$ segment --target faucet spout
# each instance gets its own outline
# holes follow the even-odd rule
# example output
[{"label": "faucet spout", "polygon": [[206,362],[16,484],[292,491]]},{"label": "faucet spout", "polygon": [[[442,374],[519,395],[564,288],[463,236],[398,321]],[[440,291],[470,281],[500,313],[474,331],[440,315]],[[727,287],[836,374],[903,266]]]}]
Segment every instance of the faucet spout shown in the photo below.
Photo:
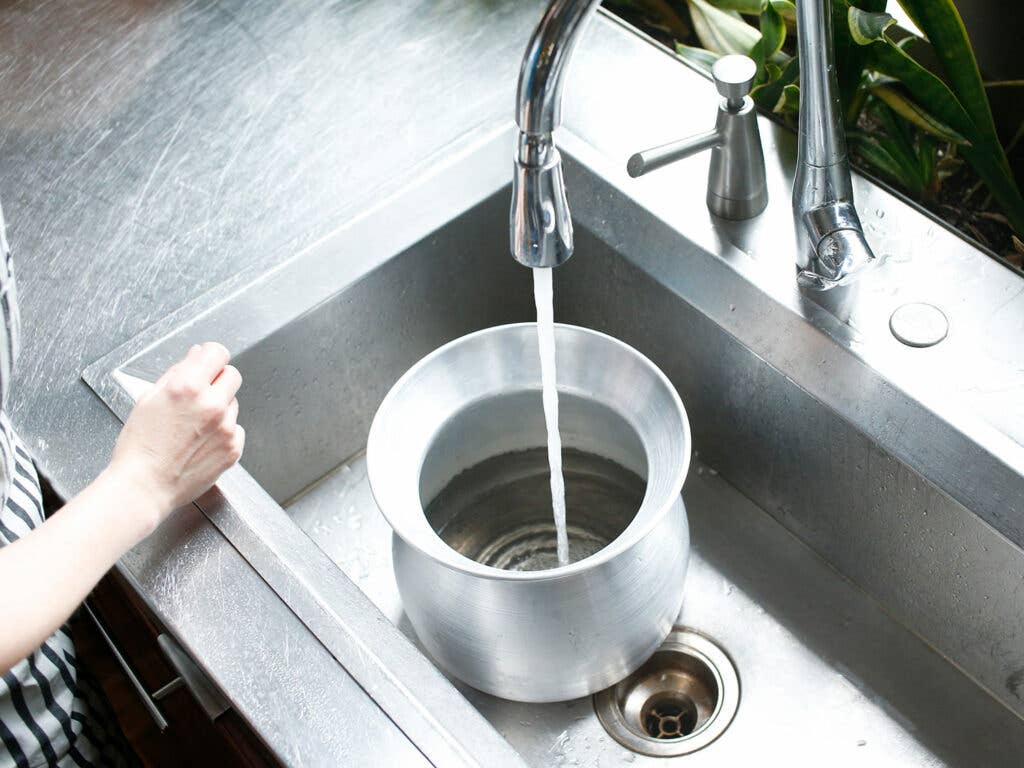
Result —
[{"label": "faucet spout", "polygon": [[875,263],[876,259],[864,236],[863,228],[855,207],[835,70],[830,0],[803,0],[797,3],[800,86],[799,135],[797,166],[793,190],[793,207],[798,247],[797,264],[801,283],[815,289],[825,290],[848,283],[864,269]]},{"label": "faucet spout", "polygon": [[553,267],[564,263],[574,252],[571,216],[566,197],[560,156],[551,136],[561,121],[561,97],[564,74],[576,42],[586,21],[599,4],[599,0],[554,0],[549,6],[530,40],[522,63],[517,94],[516,120],[519,128],[518,146],[516,150],[510,222],[510,245],[513,258],[528,267]]}]

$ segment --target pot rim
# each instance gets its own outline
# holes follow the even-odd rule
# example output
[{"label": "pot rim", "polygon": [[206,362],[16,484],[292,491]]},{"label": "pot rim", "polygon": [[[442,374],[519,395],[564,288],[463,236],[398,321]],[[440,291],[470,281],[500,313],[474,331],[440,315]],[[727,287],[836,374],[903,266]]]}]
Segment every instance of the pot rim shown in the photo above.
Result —
[{"label": "pot rim", "polygon": [[[417,536],[406,535],[402,519],[390,514],[381,500],[376,479],[384,480],[386,471],[376,465],[374,445],[381,441],[379,418],[416,375],[453,347],[487,335],[498,335],[526,327],[536,328],[535,321],[494,326],[466,334],[450,341],[427,354],[407,370],[395,383],[381,402],[371,425],[367,443],[367,469],[371,491],[377,506],[398,538],[411,548],[449,569],[492,580],[526,582],[558,580],[597,568],[612,560],[644,539],[676,505],[680,504],[682,488],[688,473],[692,452],[692,438],[688,416],[676,389],[666,375],[646,356],[621,340],[597,330],[564,323],[555,323],[555,333],[579,333],[616,346],[635,358],[665,390],[678,412],[682,429],[683,448],[681,461],[671,483],[672,493],[666,495],[639,525],[637,520],[640,510],[626,529],[606,546],[594,554],[565,566],[533,571],[513,571],[500,569],[474,561],[449,546],[428,523],[426,527],[430,533],[426,542]],[[417,500],[419,515],[426,520],[422,502]]]}]

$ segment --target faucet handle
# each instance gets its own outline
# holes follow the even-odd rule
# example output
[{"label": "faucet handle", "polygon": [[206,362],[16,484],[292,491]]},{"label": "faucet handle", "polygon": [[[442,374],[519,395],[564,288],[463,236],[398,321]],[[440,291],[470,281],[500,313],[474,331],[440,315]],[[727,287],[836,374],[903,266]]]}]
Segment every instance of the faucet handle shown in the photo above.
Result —
[{"label": "faucet handle", "polygon": [[744,98],[750,93],[756,73],[756,64],[752,59],[744,55],[734,54],[720,57],[714,64],[712,68],[712,75],[717,91],[727,100],[728,106],[735,111],[742,106]]}]

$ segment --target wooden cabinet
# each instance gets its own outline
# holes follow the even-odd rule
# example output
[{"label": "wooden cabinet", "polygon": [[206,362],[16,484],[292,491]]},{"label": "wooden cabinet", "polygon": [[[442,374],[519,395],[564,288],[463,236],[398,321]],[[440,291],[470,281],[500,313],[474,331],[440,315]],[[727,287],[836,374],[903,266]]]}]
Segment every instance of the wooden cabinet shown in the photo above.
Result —
[{"label": "wooden cabinet", "polygon": [[[143,764],[149,768],[184,768],[214,766],[218,768],[269,768],[281,765],[243,719],[230,707],[211,719],[170,662],[157,639],[166,631],[130,586],[116,571],[111,571],[88,597],[87,606],[103,626],[100,630],[87,608],[80,609],[70,621],[78,658],[96,678],[110,702],[122,730]],[[164,693],[155,705],[166,724],[160,723],[145,705],[139,687],[150,696],[164,688]],[[44,504],[48,514],[63,504],[43,481]],[[137,677],[138,687],[134,684],[125,666]]]},{"label": "wooden cabinet", "polygon": [[151,695],[165,688],[166,692],[155,704],[167,724],[163,730],[147,708],[129,676],[88,613],[82,609],[73,619],[72,628],[78,656],[92,671],[108,697],[123,731],[145,766],[175,768],[186,766],[248,767],[261,768],[281,765],[234,709],[227,709],[213,721],[186,685],[180,682],[178,673],[168,660],[157,639],[164,630],[129,586],[115,571],[105,577],[90,596],[89,604],[143,689]]}]

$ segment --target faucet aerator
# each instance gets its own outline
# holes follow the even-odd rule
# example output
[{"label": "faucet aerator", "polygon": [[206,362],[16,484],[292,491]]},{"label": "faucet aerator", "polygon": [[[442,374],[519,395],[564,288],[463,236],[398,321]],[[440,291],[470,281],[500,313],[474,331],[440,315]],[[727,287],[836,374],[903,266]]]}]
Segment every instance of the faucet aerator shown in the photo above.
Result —
[{"label": "faucet aerator", "polygon": [[510,246],[513,257],[523,265],[531,268],[559,266],[569,259],[574,250],[573,227],[565,190],[561,159],[557,151],[551,146],[543,165],[529,164],[517,157],[514,168],[512,201],[510,215]]}]

